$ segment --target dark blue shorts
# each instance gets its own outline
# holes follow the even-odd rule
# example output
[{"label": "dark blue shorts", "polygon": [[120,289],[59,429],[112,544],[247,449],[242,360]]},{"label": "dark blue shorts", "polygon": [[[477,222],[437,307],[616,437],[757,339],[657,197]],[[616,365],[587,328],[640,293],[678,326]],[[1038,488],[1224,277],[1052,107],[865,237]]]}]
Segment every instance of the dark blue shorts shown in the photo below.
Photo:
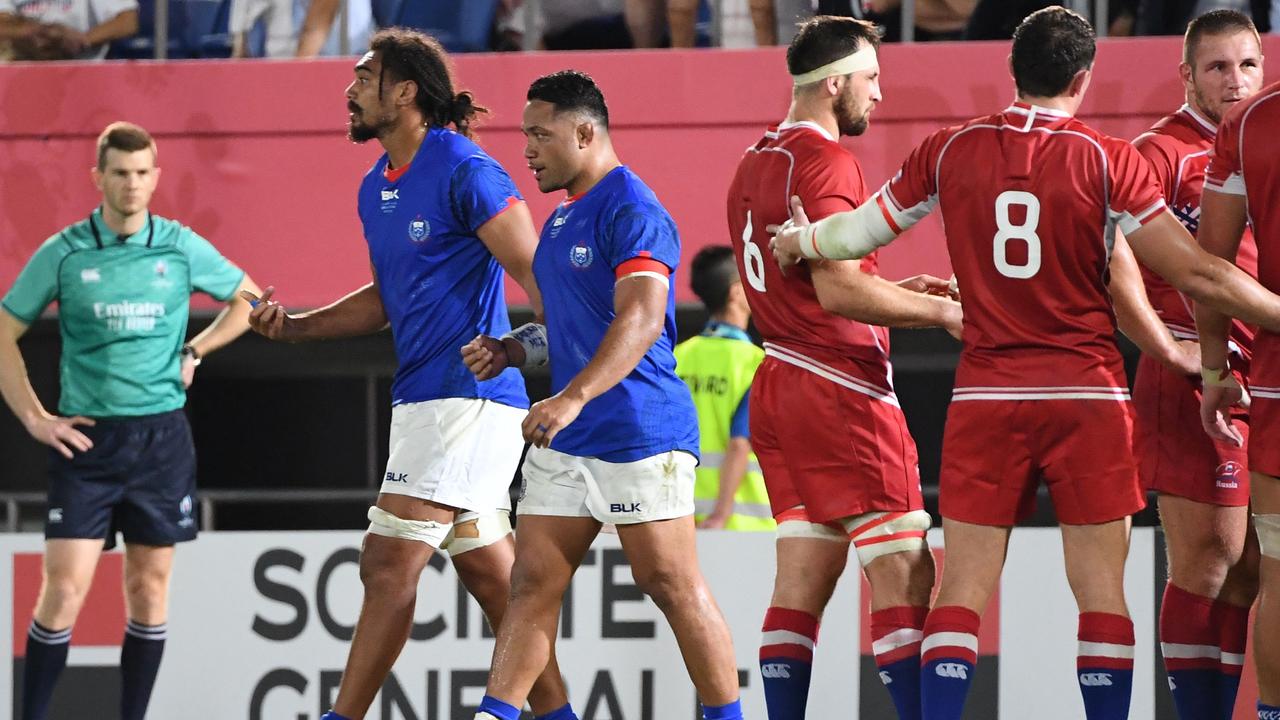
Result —
[{"label": "dark blue shorts", "polygon": [[92,440],[94,447],[68,460],[55,450],[51,452],[46,538],[105,539],[107,549],[115,546],[116,532],[122,533],[126,543],[163,546],[195,539],[198,531],[194,511],[196,500],[196,458],[190,428],[184,411],[176,411],[134,418],[98,420],[96,426],[77,428]]}]

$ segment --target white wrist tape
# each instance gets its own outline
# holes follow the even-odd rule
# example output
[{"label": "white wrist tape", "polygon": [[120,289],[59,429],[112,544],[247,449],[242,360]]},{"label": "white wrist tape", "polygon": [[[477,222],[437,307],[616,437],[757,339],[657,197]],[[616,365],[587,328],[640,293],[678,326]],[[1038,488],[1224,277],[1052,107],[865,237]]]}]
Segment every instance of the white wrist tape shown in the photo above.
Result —
[{"label": "white wrist tape", "polygon": [[1230,388],[1239,388],[1241,387],[1229,367],[1220,369],[1201,368],[1201,378],[1203,386],[1216,386]]},{"label": "white wrist tape", "polygon": [[897,235],[884,217],[873,196],[856,209],[831,215],[805,228],[799,244],[804,257],[812,259],[859,259],[890,243]]},{"label": "white wrist tape", "polygon": [[537,367],[547,364],[549,357],[547,334],[545,325],[533,323],[527,323],[503,335],[502,339],[510,338],[515,340],[523,347],[525,354],[525,363],[520,367]]}]

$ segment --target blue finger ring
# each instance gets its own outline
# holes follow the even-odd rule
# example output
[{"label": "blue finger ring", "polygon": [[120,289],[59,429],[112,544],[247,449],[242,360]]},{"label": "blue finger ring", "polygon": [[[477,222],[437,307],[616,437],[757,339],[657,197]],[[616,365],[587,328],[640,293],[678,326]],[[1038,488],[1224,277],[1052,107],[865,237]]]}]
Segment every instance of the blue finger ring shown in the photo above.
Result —
[{"label": "blue finger ring", "polygon": [[545,432],[548,430],[547,426],[540,424],[536,425],[536,429],[540,431]]}]

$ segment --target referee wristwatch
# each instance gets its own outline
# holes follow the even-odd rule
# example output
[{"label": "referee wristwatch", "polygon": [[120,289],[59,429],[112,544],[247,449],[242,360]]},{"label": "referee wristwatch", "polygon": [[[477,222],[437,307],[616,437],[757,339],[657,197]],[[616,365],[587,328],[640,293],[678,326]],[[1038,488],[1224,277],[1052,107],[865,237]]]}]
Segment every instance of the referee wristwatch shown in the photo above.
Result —
[{"label": "referee wristwatch", "polygon": [[184,357],[189,356],[192,358],[192,366],[197,367],[201,364],[202,360],[200,355],[193,345],[189,344],[184,344],[180,350],[179,355]]}]

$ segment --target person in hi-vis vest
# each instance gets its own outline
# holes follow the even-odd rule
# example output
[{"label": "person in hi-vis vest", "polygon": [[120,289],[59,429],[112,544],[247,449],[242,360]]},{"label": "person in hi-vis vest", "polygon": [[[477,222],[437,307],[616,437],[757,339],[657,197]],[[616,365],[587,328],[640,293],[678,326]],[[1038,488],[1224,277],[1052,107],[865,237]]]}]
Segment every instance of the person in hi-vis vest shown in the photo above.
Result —
[{"label": "person in hi-vis vest", "polygon": [[751,314],[739,278],[732,249],[726,245],[704,247],[693,259],[690,284],[711,315],[703,332],[676,346],[677,373],[689,387],[699,416],[701,462],[697,470],[695,490],[695,518],[699,527],[747,531],[772,531],[776,528],[760,468],[748,439],[748,394],[756,369],[765,355],[745,331]]}]

